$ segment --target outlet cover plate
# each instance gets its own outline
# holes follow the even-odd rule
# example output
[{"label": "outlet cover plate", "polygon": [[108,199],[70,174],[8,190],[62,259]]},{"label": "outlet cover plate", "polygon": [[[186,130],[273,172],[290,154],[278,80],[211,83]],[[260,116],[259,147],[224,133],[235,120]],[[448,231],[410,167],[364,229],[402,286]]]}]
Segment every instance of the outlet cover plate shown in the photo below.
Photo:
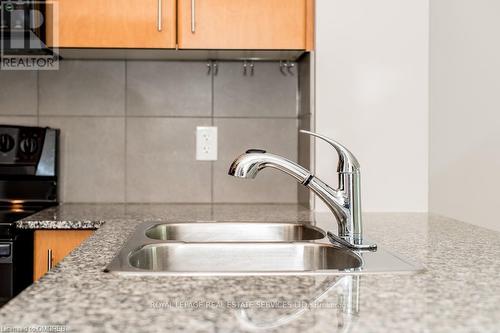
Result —
[{"label": "outlet cover plate", "polygon": [[217,136],[218,132],[217,127],[211,126],[213,127],[203,126],[198,126],[196,129],[196,159],[202,161],[216,161],[218,156],[217,149],[218,140]]}]

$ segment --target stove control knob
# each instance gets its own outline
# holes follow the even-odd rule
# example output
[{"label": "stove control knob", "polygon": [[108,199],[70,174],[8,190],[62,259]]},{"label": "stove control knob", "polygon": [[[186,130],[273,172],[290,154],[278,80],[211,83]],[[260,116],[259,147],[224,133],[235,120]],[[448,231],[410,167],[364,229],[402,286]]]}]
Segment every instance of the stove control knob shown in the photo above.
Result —
[{"label": "stove control knob", "polygon": [[23,139],[22,139],[20,143],[20,150],[25,154],[29,154],[27,155],[33,154],[37,151],[38,147],[38,143],[36,139],[32,137],[28,137]]},{"label": "stove control knob", "polygon": [[8,134],[1,134],[0,137],[0,150],[2,153],[6,153],[12,150],[15,144],[14,139],[13,137]]}]

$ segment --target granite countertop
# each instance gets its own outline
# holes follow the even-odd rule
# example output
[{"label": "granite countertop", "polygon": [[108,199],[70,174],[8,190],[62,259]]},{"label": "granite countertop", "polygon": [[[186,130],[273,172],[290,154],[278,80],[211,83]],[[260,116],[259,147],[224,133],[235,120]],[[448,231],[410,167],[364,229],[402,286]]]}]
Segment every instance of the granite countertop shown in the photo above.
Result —
[{"label": "granite countertop", "polygon": [[169,277],[120,276],[102,272],[138,224],[144,221],[162,220],[175,221],[209,220],[222,221],[309,221],[320,218],[331,218],[327,215],[316,215],[301,207],[293,205],[90,205],[72,204],[48,209],[19,223],[19,228],[99,228],[94,234],[50,272],[0,309],[0,330],[13,327],[24,329],[50,325],[68,332],[156,332],[176,331],[197,332],[244,332],[248,331],[305,332],[500,332],[500,259],[500,233],[442,217],[420,213],[374,213],[365,215],[366,236],[385,249],[425,266],[426,271],[418,274],[387,274],[351,276]]}]

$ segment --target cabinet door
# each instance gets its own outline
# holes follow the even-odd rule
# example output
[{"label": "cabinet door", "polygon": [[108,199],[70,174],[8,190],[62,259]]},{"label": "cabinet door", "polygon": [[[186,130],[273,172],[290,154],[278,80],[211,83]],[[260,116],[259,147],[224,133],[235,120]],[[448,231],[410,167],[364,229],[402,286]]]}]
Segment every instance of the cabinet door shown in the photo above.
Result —
[{"label": "cabinet door", "polygon": [[47,34],[48,44],[52,46],[83,48],[87,47],[106,48],[176,48],[176,0],[170,0],[66,0],[58,0],[57,15],[48,14],[47,20],[55,20],[55,25],[58,29],[58,45],[53,45],[57,38],[52,39],[52,33],[48,29]]},{"label": "cabinet door", "polygon": [[94,232],[93,230],[36,230],[34,234],[34,280],[36,280],[43,276],[48,270],[50,266],[55,266],[74,249],[78,246]]},{"label": "cabinet door", "polygon": [[188,49],[306,49],[307,0],[178,0],[178,38],[179,48]]}]

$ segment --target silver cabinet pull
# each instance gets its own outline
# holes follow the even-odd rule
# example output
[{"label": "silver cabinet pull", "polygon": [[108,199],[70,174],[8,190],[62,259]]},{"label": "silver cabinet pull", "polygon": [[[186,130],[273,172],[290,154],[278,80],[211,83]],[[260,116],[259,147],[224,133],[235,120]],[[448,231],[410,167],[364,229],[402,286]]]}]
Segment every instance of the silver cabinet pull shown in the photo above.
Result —
[{"label": "silver cabinet pull", "polygon": [[196,5],[195,0],[191,0],[191,32],[194,33],[195,33],[195,21],[196,17],[195,16],[195,7]]},{"label": "silver cabinet pull", "polygon": [[158,15],[157,20],[157,28],[158,32],[161,32],[162,30],[162,1],[164,0],[158,0],[158,6],[157,11]]},{"label": "silver cabinet pull", "polygon": [[47,271],[50,271],[52,268],[53,260],[52,249],[48,249],[47,256]]}]

